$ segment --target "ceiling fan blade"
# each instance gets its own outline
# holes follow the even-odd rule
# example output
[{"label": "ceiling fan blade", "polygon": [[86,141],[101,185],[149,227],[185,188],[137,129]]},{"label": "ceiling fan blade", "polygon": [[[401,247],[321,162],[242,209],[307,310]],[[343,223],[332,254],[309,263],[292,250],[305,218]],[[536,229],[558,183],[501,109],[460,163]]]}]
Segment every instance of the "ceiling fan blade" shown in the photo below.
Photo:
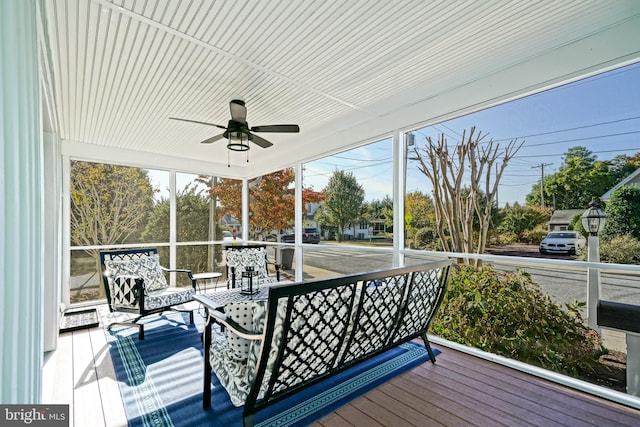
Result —
[{"label": "ceiling fan blade", "polygon": [[281,124],[277,125],[256,126],[249,129],[253,132],[271,132],[292,133],[297,133],[301,131],[298,125],[290,124]]},{"label": "ceiling fan blade", "polygon": [[236,121],[242,123],[246,123],[246,114],[247,110],[246,109],[245,102],[241,100],[233,100],[229,103],[231,116],[233,121]]},{"label": "ceiling fan blade", "polygon": [[171,117],[168,119],[182,121],[200,124],[217,127],[223,129],[227,129],[226,127],[221,125],[210,123],[199,121],[186,119]]},{"label": "ceiling fan blade", "polygon": [[203,144],[207,144],[212,143],[224,138],[224,132],[223,134],[217,135],[215,136],[202,141],[200,142]]},{"label": "ceiling fan blade", "polygon": [[253,134],[249,134],[249,140],[253,142],[257,145],[263,148],[267,148],[273,145],[271,142],[265,139]]}]

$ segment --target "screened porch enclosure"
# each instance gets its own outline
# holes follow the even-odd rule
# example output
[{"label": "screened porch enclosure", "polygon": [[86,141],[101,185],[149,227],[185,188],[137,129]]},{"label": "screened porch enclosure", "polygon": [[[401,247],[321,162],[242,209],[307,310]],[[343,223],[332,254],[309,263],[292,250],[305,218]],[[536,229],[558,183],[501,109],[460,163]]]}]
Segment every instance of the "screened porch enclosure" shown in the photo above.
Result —
[{"label": "screened porch enclosure", "polygon": [[[506,3],[502,1],[470,2],[333,3],[313,2],[278,4],[268,1],[251,3],[202,1],[192,2],[105,0],[9,0],[0,6],[2,19],[2,62],[14,66],[1,76],[3,105],[1,110],[3,183],[0,233],[3,237],[2,342],[14,351],[2,353],[1,403],[47,403],[43,388],[43,360],[69,344],[57,331],[62,310],[100,303],[99,274],[93,257],[99,250],[114,247],[157,246],[168,268],[188,267],[199,273],[223,269],[224,231],[237,230],[240,239],[264,241],[275,259],[288,247],[295,250],[289,279],[319,278],[377,267],[399,266],[439,254],[408,249],[404,205],[412,172],[407,169],[410,132],[637,63],[640,58],[640,3],[633,1]],[[303,229],[310,224],[304,192],[312,185],[310,171],[313,162],[378,143],[388,164],[378,171],[392,205],[383,227],[379,216],[350,224],[355,236],[389,234],[357,250],[352,262],[320,260],[350,248],[303,244]],[[137,213],[154,214],[137,220],[135,227],[111,227],[125,232],[111,239],[87,239],[114,217],[84,216],[97,228],[80,234],[83,206],[73,195],[77,177],[92,177],[78,166],[118,170],[123,174],[113,184],[140,184],[116,189],[114,194],[139,192]],[[289,169],[293,178],[286,187],[293,201],[286,208],[295,244],[266,240],[269,231],[286,229],[280,225],[251,226],[258,211],[252,188],[262,176]],[[173,117],[225,126],[230,118],[230,100],[245,100],[249,125],[299,124],[300,133],[262,133],[274,145],[266,149],[252,143],[246,153],[229,152],[226,137],[209,144],[200,144],[223,133],[220,127],[168,120]],[[225,218],[220,201],[208,193],[224,180],[234,182],[239,208]],[[559,262],[548,267],[580,271],[581,265]],[[616,290],[604,287],[609,296],[620,297]],[[629,267],[622,275],[636,276],[637,271]]]}]

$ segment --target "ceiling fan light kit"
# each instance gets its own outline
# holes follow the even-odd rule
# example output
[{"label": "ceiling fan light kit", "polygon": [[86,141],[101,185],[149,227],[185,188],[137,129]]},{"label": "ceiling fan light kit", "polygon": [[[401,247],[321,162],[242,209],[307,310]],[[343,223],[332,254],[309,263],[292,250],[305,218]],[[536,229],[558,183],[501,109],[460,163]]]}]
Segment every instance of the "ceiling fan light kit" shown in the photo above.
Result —
[{"label": "ceiling fan light kit", "polygon": [[251,148],[248,143],[249,141],[249,135],[244,133],[240,131],[236,132],[229,132],[228,139],[227,148],[232,151],[247,151]]},{"label": "ceiling fan light kit", "polygon": [[[209,138],[200,142],[207,144],[215,142],[221,139],[228,139],[227,148],[230,151],[237,151],[241,152],[250,150],[249,141],[263,148],[267,148],[273,145],[271,142],[253,133],[253,132],[292,133],[297,133],[301,130],[298,125],[287,124],[275,125],[257,126],[249,128],[246,118],[246,109],[245,102],[241,100],[233,100],[229,102],[231,117],[226,127],[221,125],[194,120],[171,117],[169,119],[201,124],[217,127],[226,130],[222,134]],[[247,152],[247,162],[249,161]]]}]

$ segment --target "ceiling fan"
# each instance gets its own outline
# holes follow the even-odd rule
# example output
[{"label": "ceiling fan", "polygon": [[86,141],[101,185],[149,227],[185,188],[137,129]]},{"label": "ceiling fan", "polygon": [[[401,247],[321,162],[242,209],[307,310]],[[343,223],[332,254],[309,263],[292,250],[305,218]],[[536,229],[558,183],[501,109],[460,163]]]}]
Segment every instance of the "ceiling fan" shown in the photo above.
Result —
[{"label": "ceiling fan", "polygon": [[271,142],[259,136],[254,134],[254,132],[289,133],[297,133],[301,130],[298,125],[290,124],[268,125],[249,127],[246,118],[247,109],[243,100],[231,100],[229,104],[230,108],[231,117],[226,127],[221,125],[199,121],[172,117],[169,119],[183,121],[217,127],[226,130],[221,134],[217,135],[200,142],[206,144],[215,142],[221,139],[228,139],[227,148],[233,151],[246,151],[250,149],[248,142],[250,141],[263,148],[267,148],[273,145]]}]

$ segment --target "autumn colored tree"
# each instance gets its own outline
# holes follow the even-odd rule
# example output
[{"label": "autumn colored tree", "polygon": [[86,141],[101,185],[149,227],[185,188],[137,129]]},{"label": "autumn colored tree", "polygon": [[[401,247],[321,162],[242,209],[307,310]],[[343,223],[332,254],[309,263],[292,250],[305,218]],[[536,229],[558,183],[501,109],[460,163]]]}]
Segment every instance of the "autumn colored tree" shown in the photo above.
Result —
[{"label": "autumn colored tree", "polygon": [[[74,161],[71,165],[70,182],[71,218],[71,244],[82,246],[106,245],[126,243],[129,238],[140,232],[145,220],[153,205],[154,190],[151,184],[146,170],[138,168],[90,162]],[[92,255],[96,255],[97,251],[86,251]]]},{"label": "autumn colored tree", "polygon": [[[249,184],[250,227],[253,233],[257,234],[273,230],[281,230],[291,227],[294,222],[295,206],[295,196],[294,191],[295,173],[292,167],[253,179]],[[218,179],[216,184],[210,190],[210,196],[217,199],[219,206],[217,210],[220,215],[229,214],[240,220],[242,212],[242,182],[234,179]],[[322,197],[322,193],[313,191],[311,187],[303,188],[303,198],[304,206],[308,203],[318,203]]]},{"label": "autumn colored tree", "polygon": [[[151,184],[146,170],[138,168],[90,162],[75,161],[71,162],[70,180],[70,226],[71,244],[75,246],[88,246],[122,244],[131,240],[136,241],[153,206],[153,198],[155,191]],[[98,250],[85,250],[95,261],[96,271],[100,270],[99,265]],[[103,291],[99,286],[101,296]]]}]

